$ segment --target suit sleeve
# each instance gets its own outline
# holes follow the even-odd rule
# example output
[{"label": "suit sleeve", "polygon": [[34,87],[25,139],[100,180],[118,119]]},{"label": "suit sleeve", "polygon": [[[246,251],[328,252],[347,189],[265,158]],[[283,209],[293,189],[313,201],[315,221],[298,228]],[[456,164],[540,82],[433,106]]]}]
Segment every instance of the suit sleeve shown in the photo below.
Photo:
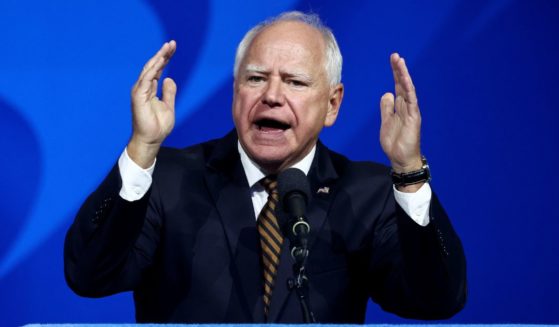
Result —
[{"label": "suit sleeve", "polygon": [[466,264],[462,245],[437,197],[433,194],[430,205],[429,224],[424,227],[416,224],[389,195],[382,214],[375,227],[373,246],[369,255],[369,287],[371,298],[385,310],[406,318],[421,319],[448,319],[462,309],[466,300]]},{"label": "suit sleeve", "polygon": [[80,209],[66,236],[64,248],[64,268],[66,280],[71,289],[79,295],[90,297],[99,297],[133,289],[141,281],[142,273],[151,263],[159,241],[159,220],[152,196],[154,192],[155,185],[138,201],[130,202],[125,200],[118,195],[122,185],[118,165],[115,165],[109,174],[102,183],[87,199]]}]

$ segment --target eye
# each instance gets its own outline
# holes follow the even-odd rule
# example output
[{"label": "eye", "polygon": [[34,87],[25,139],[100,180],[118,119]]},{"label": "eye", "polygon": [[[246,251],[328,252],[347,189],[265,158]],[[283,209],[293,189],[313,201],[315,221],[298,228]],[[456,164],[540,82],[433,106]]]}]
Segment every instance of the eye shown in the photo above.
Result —
[{"label": "eye", "polygon": [[287,81],[288,84],[295,87],[305,87],[309,84],[303,81],[294,79],[291,79]]},{"label": "eye", "polygon": [[247,81],[251,83],[259,83],[265,81],[265,78],[263,76],[255,75],[250,75],[247,77]]}]

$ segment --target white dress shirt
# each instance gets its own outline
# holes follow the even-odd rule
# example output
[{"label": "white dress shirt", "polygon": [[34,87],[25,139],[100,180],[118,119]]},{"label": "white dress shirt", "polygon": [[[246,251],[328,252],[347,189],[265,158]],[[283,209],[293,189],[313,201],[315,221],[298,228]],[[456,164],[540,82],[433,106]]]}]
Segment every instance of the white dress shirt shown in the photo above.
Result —
[{"label": "white dress shirt", "polygon": [[[139,166],[129,157],[126,148],[121,155],[118,161],[119,168],[122,181],[122,185],[119,195],[124,199],[128,201],[136,201],[143,197],[151,185],[152,181],[152,176],[156,163],[156,159],[150,168],[144,169]],[[396,201],[408,215],[418,224],[425,227],[429,222],[429,209],[432,192],[429,184],[425,183],[417,192],[413,193],[400,192],[394,186],[393,188]],[[238,149],[242,165],[250,187],[253,206],[256,219],[267,201],[268,195],[263,187],[258,182],[266,175],[260,167],[250,159],[240,144],[238,142]],[[308,175],[316,150],[316,145],[303,159],[291,167],[298,168]]]}]

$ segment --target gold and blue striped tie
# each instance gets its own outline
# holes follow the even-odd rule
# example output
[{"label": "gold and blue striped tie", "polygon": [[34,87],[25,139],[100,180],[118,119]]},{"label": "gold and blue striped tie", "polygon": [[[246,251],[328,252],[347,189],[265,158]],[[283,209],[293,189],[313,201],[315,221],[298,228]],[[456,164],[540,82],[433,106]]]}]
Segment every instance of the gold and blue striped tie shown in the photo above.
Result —
[{"label": "gold and blue striped tie", "polygon": [[264,286],[264,293],[263,297],[264,303],[264,313],[267,320],[271,301],[271,298],[280,257],[283,241],[283,237],[276,216],[275,209],[279,200],[279,195],[277,189],[277,182],[274,176],[269,176],[260,181],[268,194],[268,199],[258,217],[257,226],[261,239]]}]

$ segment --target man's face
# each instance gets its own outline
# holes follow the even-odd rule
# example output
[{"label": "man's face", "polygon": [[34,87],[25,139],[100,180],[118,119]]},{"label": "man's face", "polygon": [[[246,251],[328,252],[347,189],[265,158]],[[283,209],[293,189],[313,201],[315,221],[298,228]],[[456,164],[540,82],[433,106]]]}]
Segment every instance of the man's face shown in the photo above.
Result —
[{"label": "man's face", "polygon": [[335,121],[343,94],[342,84],[330,88],[325,68],[324,41],[319,31],[300,22],[280,22],[266,28],[257,35],[248,49],[240,65],[234,85],[233,118],[241,144],[251,159],[270,172],[280,171],[289,167],[304,157],[313,147],[323,126],[331,126]]}]

